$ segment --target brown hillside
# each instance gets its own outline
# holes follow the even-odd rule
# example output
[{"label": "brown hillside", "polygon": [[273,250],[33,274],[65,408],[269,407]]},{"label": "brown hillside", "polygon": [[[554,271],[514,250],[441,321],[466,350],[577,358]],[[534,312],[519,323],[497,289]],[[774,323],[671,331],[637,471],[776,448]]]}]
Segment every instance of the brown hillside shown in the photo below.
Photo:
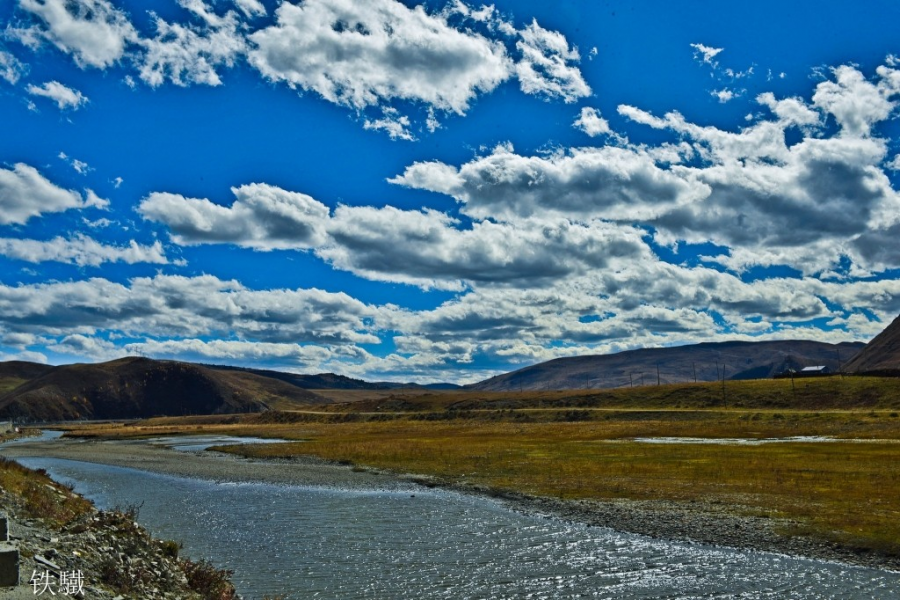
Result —
[{"label": "brown hillside", "polygon": [[900,317],[898,317],[885,329],[868,343],[862,351],[852,360],[844,366],[844,372],[862,374],[900,376]]},{"label": "brown hillside", "polygon": [[803,340],[705,343],[675,347],[640,349],[605,355],[560,358],[528,367],[471,385],[466,388],[482,391],[523,391],[625,387],[654,384],[681,383],[711,381],[724,379],[733,380],[770,378],[790,368],[797,370],[807,366],[825,365],[833,371],[861,350],[863,343],[832,344]]},{"label": "brown hillside", "polygon": [[0,396],[0,417],[39,421],[80,419],[131,418],[164,415],[213,414],[260,411],[269,408],[289,408],[330,402],[315,394],[284,382],[248,373],[213,371],[197,365],[174,361],[158,361],[144,358],[130,357],[105,363],[67,365],[56,367]]}]

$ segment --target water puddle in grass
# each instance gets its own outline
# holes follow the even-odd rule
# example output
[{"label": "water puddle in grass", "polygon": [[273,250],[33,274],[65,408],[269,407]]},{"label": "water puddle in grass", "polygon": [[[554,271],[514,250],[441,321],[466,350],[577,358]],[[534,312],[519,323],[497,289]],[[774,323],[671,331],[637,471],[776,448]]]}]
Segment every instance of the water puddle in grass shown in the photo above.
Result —
[{"label": "water puddle in grass", "polygon": [[900,443],[900,440],[890,439],[846,439],[823,436],[793,436],[781,438],[709,438],[687,437],[645,437],[611,440],[606,440],[613,443],[632,442],[652,444],[700,444],[723,445],[739,445],[754,446],[766,444],[787,443]]},{"label": "water puddle in grass", "polygon": [[243,437],[239,436],[211,435],[191,435],[189,436],[177,436],[159,437],[132,441],[125,443],[148,444],[166,447],[175,450],[185,452],[199,452],[214,446],[220,446],[254,444],[287,443],[295,440],[275,438]]}]

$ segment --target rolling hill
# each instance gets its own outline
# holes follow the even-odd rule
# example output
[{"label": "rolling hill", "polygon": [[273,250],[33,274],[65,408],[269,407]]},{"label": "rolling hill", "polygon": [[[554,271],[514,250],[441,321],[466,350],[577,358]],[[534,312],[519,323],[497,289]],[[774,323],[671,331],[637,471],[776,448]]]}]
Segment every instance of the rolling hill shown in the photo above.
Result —
[{"label": "rolling hill", "polygon": [[[282,381],[245,372],[214,371],[195,364],[130,357],[99,364],[78,364],[49,367],[39,365],[0,363],[0,378],[9,373],[23,379],[22,383],[0,395],[0,417],[36,421],[81,419],[132,418],[166,415],[213,414],[260,411],[268,408],[285,409],[327,403],[331,400]],[[17,377],[9,377],[5,381],[13,381]]]},{"label": "rolling hill", "polygon": [[797,369],[807,366],[824,365],[835,371],[864,347],[864,343],[849,343],[833,344],[799,340],[793,341],[732,342],[706,343],[675,347],[640,349],[605,355],[571,357],[552,360],[498,376],[470,385],[467,389],[483,391],[512,391],[562,389],[605,388],[697,381],[716,381],[724,377],[731,380],[769,378],[790,368]]},{"label": "rolling hill", "polygon": [[900,376],[900,316],[879,334],[869,342],[863,350],[844,366],[844,370],[849,373],[871,375],[894,376]]}]

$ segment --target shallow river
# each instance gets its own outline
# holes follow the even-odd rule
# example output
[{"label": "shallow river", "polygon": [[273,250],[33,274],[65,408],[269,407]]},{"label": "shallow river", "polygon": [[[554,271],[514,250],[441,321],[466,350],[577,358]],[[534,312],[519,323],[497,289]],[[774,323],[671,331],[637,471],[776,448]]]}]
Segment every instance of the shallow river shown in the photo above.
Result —
[{"label": "shallow river", "polygon": [[287,594],[287,598],[484,598],[900,598],[900,574],[770,554],[664,541],[514,512],[499,503],[452,492],[420,489],[352,490],[189,479],[131,469],[58,459],[17,459],[32,468],[46,468],[55,479],[74,484],[77,491],[94,500],[101,508],[141,504],[138,520],[159,537],[180,540],[188,556],[209,558],[218,566],[233,569],[236,586],[244,598],[261,598],[266,594]]}]

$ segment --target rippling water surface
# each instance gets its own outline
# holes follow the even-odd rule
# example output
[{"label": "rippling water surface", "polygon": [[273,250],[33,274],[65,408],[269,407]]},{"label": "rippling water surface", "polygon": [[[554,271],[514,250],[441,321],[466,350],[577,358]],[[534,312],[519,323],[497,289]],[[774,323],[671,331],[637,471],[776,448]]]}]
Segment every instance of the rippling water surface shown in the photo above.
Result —
[{"label": "rippling water surface", "polygon": [[102,507],[143,503],[138,519],[158,536],[183,541],[186,555],[210,558],[215,564],[232,569],[238,590],[246,599],[284,593],[291,599],[320,598],[477,598],[481,599],[522,598],[900,598],[900,574],[775,555],[661,541],[552,519],[519,514],[493,501],[445,491],[423,490],[348,490],[187,479],[110,466],[55,459],[21,459],[27,466],[46,468],[56,479],[70,483]]}]

